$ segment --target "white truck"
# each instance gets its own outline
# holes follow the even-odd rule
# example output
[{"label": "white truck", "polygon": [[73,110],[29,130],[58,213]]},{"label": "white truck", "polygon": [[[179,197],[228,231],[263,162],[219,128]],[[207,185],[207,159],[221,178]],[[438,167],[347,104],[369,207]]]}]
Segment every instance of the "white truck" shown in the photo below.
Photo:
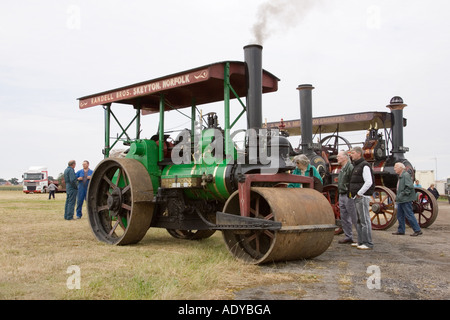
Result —
[{"label": "white truck", "polygon": [[41,166],[31,166],[23,175],[23,193],[46,193],[49,184],[48,181],[48,171],[47,167]]}]

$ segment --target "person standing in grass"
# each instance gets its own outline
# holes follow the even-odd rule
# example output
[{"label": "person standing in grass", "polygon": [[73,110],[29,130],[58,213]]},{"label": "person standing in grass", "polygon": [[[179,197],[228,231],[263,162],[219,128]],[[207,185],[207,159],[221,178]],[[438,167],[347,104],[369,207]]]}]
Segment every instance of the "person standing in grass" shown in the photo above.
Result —
[{"label": "person standing in grass", "polygon": [[54,200],[55,198],[55,193],[57,188],[55,184],[54,185],[53,181],[50,181],[50,185],[48,186],[49,196],[48,200],[50,200],[52,196],[53,198]]},{"label": "person standing in grass", "polygon": [[76,174],[74,169],[76,165],[76,160],[70,160],[67,167],[64,172],[64,177],[66,185],[66,192],[67,198],[66,196],[65,208],[64,219],[69,220],[73,220],[75,206],[78,190]]},{"label": "person standing in grass", "polygon": [[83,203],[86,198],[87,191],[89,183],[90,180],[93,173],[93,172],[89,167],[89,161],[85,160],[84,160],[82,165],[84,169],[77,171],[76,175],[78,182],[77,208],[76,209],[76,219],[81,219],[82,215],[82,209]]}]

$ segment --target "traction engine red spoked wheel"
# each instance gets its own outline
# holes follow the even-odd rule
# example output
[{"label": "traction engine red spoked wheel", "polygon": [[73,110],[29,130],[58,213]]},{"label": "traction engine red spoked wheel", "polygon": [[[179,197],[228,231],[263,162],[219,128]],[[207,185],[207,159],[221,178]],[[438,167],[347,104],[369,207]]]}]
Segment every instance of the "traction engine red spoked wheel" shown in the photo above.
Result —
[{"label": "traction engine red spoked wheel", "polygon": [[[421,228],[426,228],[433,224],[436,219],[438,215],[438,205],[435,197],[428,190],[421,188],[415,188],[416,196],[416,201],[413,201],[412,205],[415,216]],[[406,224],[410,225],[407,219],[406,220]]]},{"label": "traction engine red spoked wheel", "polygon": [[370,200],[370,207],[369,207],[372,226],[372,230],[384,230],[389,228],[395,224],[396,220],[395,193],[388,188],[381,186],[376,186],[373,194]]},{"label": "traction engine red spoked wheel", "polygon": [[[333,210],[336,221],[340,221],[340,216],[339,199],[338,186],[334,184],[329,184],[331,185],[325,185],[322,192],[330,204]],[[337,227],[335,230],[335,235],[338,235],[343,233],[343,231],[342,227]]]},{"label": "traction engine red spoked wheel", "polygon": [[154,209],[153,201],[153,190],[150,177],[145,167],[138,161],[133,159],[119,158],[107,158],[100,162],[97,166],[93,174],[88,188],[87,201],[88,211],[90,224],[94,234],[98,240],[109,244],[118,245],[123,245],[137,243],[144,237],[150,225]]}]

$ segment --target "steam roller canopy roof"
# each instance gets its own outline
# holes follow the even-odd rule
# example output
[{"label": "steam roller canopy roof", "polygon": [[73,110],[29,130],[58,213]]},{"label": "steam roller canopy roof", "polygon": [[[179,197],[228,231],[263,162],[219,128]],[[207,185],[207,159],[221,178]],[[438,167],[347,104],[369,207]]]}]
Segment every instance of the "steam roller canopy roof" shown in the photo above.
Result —
[{"label": "steam roller canopy roof", "polygon": [[[127,104],[141,107],[143,114],[159,113],[160,96],[164,94],[165,102],[173,109],[177,109],[191,107],[194,102],[197,105],[216,102],[224,100],[224,75],[226,63],[230,64],[230,82],[232,87],[240,98],[247,95],[246,76],[246,67],[244,62],[234,61],[226,61],[212,64],[154,79],[91,95],[79,98],[79,108],[83,109],[95,106],[116,103]],[[263,70],[262,93],[277,92],[279,79],[275,76],[267,71]],[[232,93],[230,98],[236,98]]]}]

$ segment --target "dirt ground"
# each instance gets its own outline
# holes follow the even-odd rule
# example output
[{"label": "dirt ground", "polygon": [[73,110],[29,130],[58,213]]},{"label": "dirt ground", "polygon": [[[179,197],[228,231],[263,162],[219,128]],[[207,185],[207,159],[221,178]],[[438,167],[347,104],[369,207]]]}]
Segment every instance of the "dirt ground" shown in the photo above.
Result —
[{"label": "dirt ground", "polygon": [[450,204],[440,201],[438,217],[431,226],[423,230],[423,235],[416,237],[411,237],[412,230],[408,227],[404,236],[396,236],[391,234],[397,230],[397,224],[387,230],[372,232],[374,249],[370,251],[359,250],[349,245],[339,244],[338,240],[343,239],[343,235],[335,236],[331,245],[325,253],[311,260],[272,264],[261,267],[265,273],[279,273],[298,274],[300,281],[285,283],[277,283],[267,286],[252,288],[247,288],[235,293],[235,299],[284,300],[338,300],[342,299],[371,300],[450,300]]}]

